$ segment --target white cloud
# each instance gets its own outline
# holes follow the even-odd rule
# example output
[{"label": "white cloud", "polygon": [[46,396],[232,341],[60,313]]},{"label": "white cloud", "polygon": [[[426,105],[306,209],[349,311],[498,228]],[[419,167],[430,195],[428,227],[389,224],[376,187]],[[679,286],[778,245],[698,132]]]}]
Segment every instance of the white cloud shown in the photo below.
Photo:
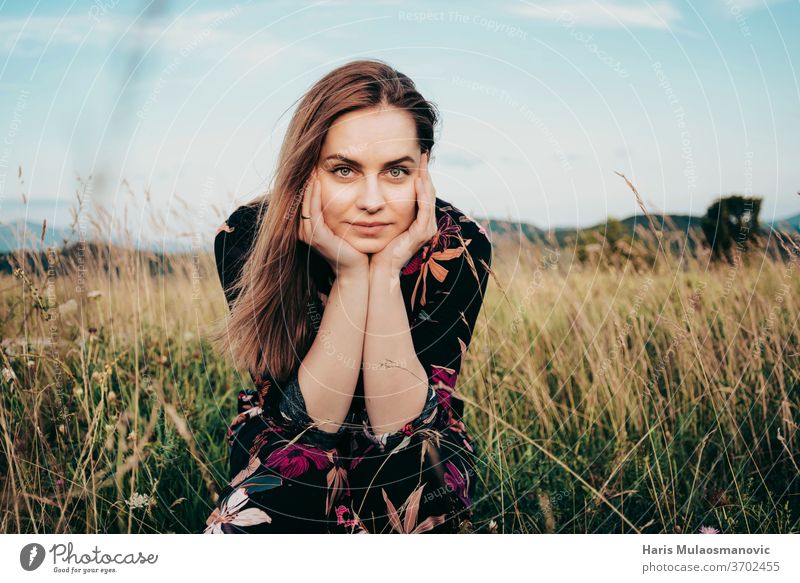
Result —
[{"label": "white cloud", "polygon": [[211,11],[176,15],[172,18],[157,18],[130,23],[133,16],[121,17],[102,16],[95,18],[88,14],[75,14],[62,17],[54,16],[42,16],[0,21],[0,51],[17,56],[36,56],[48,45],[66,45],[77,46],[83,43],[90,45],[107,45],[122,37],[122,44],[141,50],[153,44],[167,50],[191,50],[200,45],[216,46],[235,43],[242,39],[241,22],[247,22],[247,17],[242,15],[243,11],[237,6],[225,11]]},{"label": "white cloud", "polygon": [[737,8],[744,12],[750,12],[766,8],[773,5],[784,3],[787,0],[717,0],[720,5],[729,10],[736,10]]},{"label": "white cloud", "polygon": [[573,21],[584,26],[607,27],[633,27],[666,29],[680,19],[681,15],[677,8],[667,1],[640,3],[632,3],[586,0],[567,1],[527,2],[523,5],[516,5],[511,10],[519,15],[533,19],[563,22]]}]

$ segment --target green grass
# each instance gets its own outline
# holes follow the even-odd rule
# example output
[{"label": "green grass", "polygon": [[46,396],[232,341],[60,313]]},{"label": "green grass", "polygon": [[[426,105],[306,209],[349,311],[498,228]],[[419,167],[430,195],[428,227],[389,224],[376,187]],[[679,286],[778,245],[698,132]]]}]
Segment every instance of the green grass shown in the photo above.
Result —
[{"label": "green grass", "polygon": [[[800,414],[800,258],[795,251],[791,262],[752,252],[735,266],[709,265],[707,254],[691,257],[658,254],[645,241],[636,255],[604,254],[579,263],[569,248],[555,250],[503,238],[495,241],[494,275],[457,386],[466,403],[466,423],[480,450],[474,529],[478,532],[565,533],[697,532],[700,526],[712,526],[725,533],[800,533]],[[0,530],[11,533],[200,532],[227,474],[225,431],[234,414],[237,389],[250,383],[249,375],[233,370],[224,355],[216,354],[204,338],[209,325],[227,312],[211,255],[204,253],[171,257],[168,274],[153,274],[145,267],[155,260],[147,253],[114,248],[110,260],[119,269],[109,273],[96,258],[79,265],[74,254],[64,256],[54,271],[37,259],[38,269],[1,277],[2,369],[13,370],[14,379],[0,379]],[[149,497],[134,509],[128,503],[136,493]]]}]

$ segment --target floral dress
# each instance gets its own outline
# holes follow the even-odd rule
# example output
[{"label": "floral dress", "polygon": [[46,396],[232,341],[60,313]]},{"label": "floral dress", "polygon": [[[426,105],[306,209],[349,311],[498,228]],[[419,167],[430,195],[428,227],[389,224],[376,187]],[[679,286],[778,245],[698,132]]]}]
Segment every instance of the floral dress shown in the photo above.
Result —
[{"label": "floral dress", "polygon": [[[328,432],[316,427],[306,410],[296,371],[282,383],[268,374],[250,374],[254,386],[239,390],[237,414],[228,427],[229,479],[206,523],[205,533],[447,533],[470,532],[476,481],[477,447],[462,420],[463,403],[455,391],[457,379],[483,300],[491,264],[492,245],[484,229],[474,219],[436,197],[437,234],[410,259],[401,271],[400,280],[415,349],[429,379],[429,395],[419,416],[399,430],[375,436],[371,428],[364,401],[363,371],[359,376],[348,416],[337,432]],[[215,234],[215,255],[219,276],[230,307],[236,298],[229,286],[239,276],[257,231],[258,201],[237,208]],[[320,295],[313,300],[320,315],[333,280],[329,264],[314,253],[319,261],[312,273]]]}]

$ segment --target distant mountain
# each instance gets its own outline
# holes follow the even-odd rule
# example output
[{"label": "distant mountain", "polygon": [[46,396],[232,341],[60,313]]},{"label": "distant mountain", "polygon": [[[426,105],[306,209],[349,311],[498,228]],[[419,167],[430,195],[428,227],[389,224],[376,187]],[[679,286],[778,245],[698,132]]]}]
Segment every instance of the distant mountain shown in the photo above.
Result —
[{"label": "distant mountain", "polygon": [[[62,246],[66,244],[78,242],[78,234],[70,228],[48,227],[45,236],[44,242],[41,241],[41,224],[19,220],[9,224],[0,223],[0,254],[21,248],[40,250],[46,249],[50,245]],[[507,235],[524,237],[533,242],[549,242],[548,232],[530,223],[475,217],[493,237]],[[672,214],[670,215],[651,215],[660,230],[688,233],[691,228],[702,239],[702,216]],[[138,241],[137,249],[163,253],[194,252],[193,241],[172,239],[154,242]],[[608,222],[617,220],[611,219],[586,228],[557,227],[552,230],[552,236],[560,247],[575,239],[579,232],[604,231]],[[643,215],[634,215],[617,221],[633,235],[637,225],[646,229],[650,228],[649,220]],[[800,213],[793,216],[777,220],[772,223],[775,228],[800,232]],[[112,237],[112,244],[120,245],[125,243],[120,238]],[[210,251],[213,238],[210,234],[205,243]]]},{"label": "distant mountain", "polygon": [[41,238],[42,225],[19,220],[9,224],[0,223],[0,253],[5,253],[18,249],[41,249],[53,245],[61,246],[68,242],[70,237],[70,229],[47,227],[43,242]]},{"label": "distant mountain", "polygon": [[777,220],[773,222],[773,226],[777,228],[787,229],[791,229],[795,230],[800,231],[800,214],[798,214],[793,216]]},{"label": "distant mountain", "polygon": [[[493,219],[477,219],[494,235],[512,234],[516,236],[520,234],[533,242],[548,242],[547,231],[530,224]],[[677,214],[663,215],[651,214],[657,228],[665,232],[680,232],[687,233],[691,230],[701,239],[703,238],[702,225],[703,216],[681,215]],[[553,230],[553,236],[560,246],[575,240],[579,232],[586,234],[592,231],[604,231],[608,222],[615,219],[610,219],[595,225],[579,229],[572,227],[558,227]],[[637,224],[641,228],[650,229],[650,223],[647,217],[643,215],[634,215],[618,221],[631,233],[634,234]],[[800,232],[800,214],[790,217],[778,220],[772,223],[775,228],[783,230],[791,230]]]},{"label": "distant mountain", "polygon": [[[532,242],[548,242],[547,231],[527,223],[517,223],[510,221],[491,219],[480,221],[493,235],[514,234],[520,233]],[[687,215],[666,215],[669,221],[662,215],[651,215],[660,230],[686,232],[690,229],[695,230],[696,234],[702,236],[701,223],[703,217]],[[578,229],[573,227],[557,227],[553,229],[552,234],[558,244],[563,245],[576,238],[579,232],[586,233],[593,231],[604,231],[607,221],[595,225]],[[634,234],[637,225],[649,229],[651,224],[645,215],[634,215],[618,221],[629,233]]]},{"label": "distant mountain", "polygon": [[[43,250],[52,245],[59,247],[79,242],[79,233],[70,228],[47,226],[43,242],[41,238],[42,224],[20,220],[9,223],[0,223],[0,254],[19,249],[38,250]],[[148,241],[138,241],[136,247],[141,250],[147,250],[157,252],[191,252],[193,248],[191,241],[182,240]],[[124,243],[120,237],[111,237],[111,244],[120,245]],[[207,243],[208,249],[212,248],[213,238],[210,234]]]}]

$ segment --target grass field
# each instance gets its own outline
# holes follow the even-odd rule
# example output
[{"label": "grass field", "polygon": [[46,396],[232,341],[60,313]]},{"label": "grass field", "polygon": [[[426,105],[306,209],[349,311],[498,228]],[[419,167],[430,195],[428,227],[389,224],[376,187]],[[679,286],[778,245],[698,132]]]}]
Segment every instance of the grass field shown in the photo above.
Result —
[{"label": "grass field", "polygon": [[[800,250],[789,240],[779,241],[791,259],[750,251],[734,264],[710,264],[707,254],[658,253],[655,236],[627,248],[605,249],[580,263],[573,249],[535,245],[508,238],[494,240],[493,277],[457,387],[466,402],[466,422],[481,451],[474,531],[509,533],[686,533],[710,526],[724,533],[800,533],[800,330]],[[0,409],[0,531],[9,533],[200,532],[217,493],[226,484],[226,428],[234,414],[237,391],[251,379],[213,351],[204,337],[210,325],[227,311],[211,254],[206,251],[168,257],[168,267],[156,255],[113,247],[102,255],[56,251],[13,275],[0,275],[3,377]]]}]

